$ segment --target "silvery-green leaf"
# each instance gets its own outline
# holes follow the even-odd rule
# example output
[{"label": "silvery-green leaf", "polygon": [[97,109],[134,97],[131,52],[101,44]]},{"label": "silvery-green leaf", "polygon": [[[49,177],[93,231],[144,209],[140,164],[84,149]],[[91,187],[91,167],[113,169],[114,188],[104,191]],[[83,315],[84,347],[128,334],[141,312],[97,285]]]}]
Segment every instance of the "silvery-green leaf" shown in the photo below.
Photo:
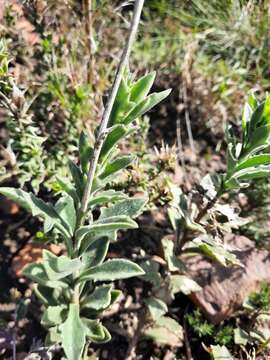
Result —
[{"label": "silvery-green leaf", "polygon": [[80,162],[83,173],[87,173],[91,157],[92,156],[93,150],[89,144],[89,137],[83,132],[81,132],[79,140],[79,152]]},{"label": "silvery-green leaf", "polygon": [[213,360],[232,360],[234,359],[227,348],[223,345],[224,346],[216,345],[211,345],[211,356]]},{"label": "silvery-green leaf", "polygon": [[99,220],[112,217],[113,216],[120,216],[124,215],[129,217],[132,218],[136,218],[141,212],[147,201],[147,198],[141,198],[137,197],[139,198],[129,198],[122,201],[120,201],[113,205],[109,207],[105,208],[105,207],[101,208],[101,214],[99,218]]},{"label": "silvery-green leaf", "polygon": [[114,203],[114,202],[123,200],[127,198],[127,195],[124,193],[120,191],[111,190],[107,190],[105,191],[101,191],[96,194],[91,196],[88,205],[88,207],[92,207],[96,205],[102,205],[108,203]]},{"label": "silvery-green leaf", "polygon": [[75,186],[76,192],[79,198],[81,199],[83,194],[84,186],[84,179],[83,174],[79,167],[73,162],[69,160],[68,164]]},{"label": "silvery-green leaf", "polygon": [[106,164],[101,173],[97,176],[102,180],[112,175],[117,173],[121,170],[125,168],[130,165],[133,161],[134,160],[134,156],[130,156],[126,155],[127,156],[122,156],[117,158],[110,162]]},{"label": "silvery-green leaf", "polygon": [[95,281],[112,281],[120,279],[124,279],[136,276],[144,275],[144,270],[136,264],[128,260],[122,259],[112,259],[114,260],[109,260],[98,266],[89,269],[84,271],[80,276],[80,281],[94,280]]},{"label": "silvery-green leaf", "polygon": [[182,270],[184,269],[184,265],[182,261],[174,255],[174,242],[171,240],[167,238],[163,238],[162,241],[162,245],[164,253],[164,256],[168,266],[168,269],[171,271],[177,271]]},{"label": "silvery-green leaf", "polygon": [[45,310],[41,319],[41,323],[43,326],[50,327],[62,324],[65,321],[67,313],[67,306],[65,305],[57,305],[55,306],[48,306],[46,310]]},{"label": "silvery-green leaf", "polygon": [[100,158],[103,160],[104,156],[106,158],[108,157],[106,156],[117,143],[135,129],[121,124],[116,124],[110,128],[105,140],[100,154]]},{"label": "silvery-green leaf", "polygon": [[78,242],[82,240],[84,236],[94,234],[100,232],[101,237],[103,233],[107,233],[115,230],[126,229],[131,229],[136,228],[138,227],[137,223],[133,221],[133,220],[126,216],[122,215],[123,216],[114,216],[99,220],[98,220],[94,222],[90,225],[83,226],[78,229],[75,234],[76,238]]},{"label": "silvery-green leaf", "polygon": [[171,275],[170,280],[170,286],[172,294],[174,295],[180,292],[184,293],[185,295],[189,295],[194,292],[197,292],[201,290],[201,287],[193,280],[187,276],[185,275]]},{"label": "silvery-green leaf", "polygon": [[60,186],[61,190],[65,192],[67,194],[72,197],[73,201],[77,208],[80,201],[80,200],[75,188],[72,184],[69,183],[68,179],[61,177],[57,175],[56,177],[58,185]]},{"label": "silvery-green leaf", "polygon": [[88,308],[96,310],[100,310],[105,309],[110,305],[111,301],[111,294],[112,286],[110,285],[106,285],[102,286],[96,287],[94,291],[89,295],[86,298],[83,302],[82,306],[84,307],[82,308]]},{"label": "silvery-green leaf", "polygon": [[148,94],[154,82],[156,76],[156,72],[152,72],[140,78],[137,82],[132,85],[130,95],[130,100],[136,103],[136,104],[143,100]]},{"label": "silvery-green leaf", "polygon": [[71,259],[65,255],[59,256],[54,255],[54,254],[47,250],[43,250],[43,261],[44,259],[43,265],[49,279],[52,280],[59,280],[78,271],[83,267],[83,263],[81,262],[79,258]]},{"label": "silvery-green leaf", "polygon": [[122,123],[127,124],[128,124],[135,120],[150,110],[156,105],[159,103],[169,95],[171,91],[171,89],[170,89],[157,93],[153,93],[143,100],[133,108],[127,116],[123,119]]},{"label": "silvery-green leaf", "polygon": [[82,254],[82,261],[84,265],[84,268],[91,267],[89,266],[93,267],[101,264],[104,260],[107,254],[109,246],[110,240],[108,237],[103,237],[98,239],[93,242],[87,247],[86,244],[87,237],[85,237],[82,241],[80,250]]},{"label": "silvery-green leaf", "polygon": [[76,226],[76,212],[73,199],[68,195],[64,195],[59,199],[55,205],[55,209],[60,217],[61,217],[62,221],[65,222],[67,228],[68,228],[71,235],[72,236]]},{"label": "silvery-green leaf", "polygon": [[48,278],[47,274],[43,265],[41,264],[32,263],[24,267],[22,274],[33,281],[43,286],[46,286],[52,288],[67,288],[68,284],[63,281],[51,280]]},{"label": "silvery-green leaf", "polygon": [[163,301],[155,297],[152,297],[147,299],[146,298],[145,302],[150,313],[154,321],[155,321],[168,312],[168,309],[166,303]]},{"label": "silvery-green leaf", "polygon": [[159,264],[152,260],[147,260],[147,261],[140,263],[141,268],[143,269],[145,273],[141,278],[143,280],[148,282],[152,284],[154,288],[159,288],[161,285],[161,276],[159,270]]},{"label": "silvery-green leaf", "polygon": [[145,331],[144,330],[144,335],[159,344],[164,344],[176,347],[182,347],[184,338],[183,329],[180,324],[179,324],[173,319],[169,317],[162,316],[156,321],[155,325],[151,327],[147,327]]},{"label": "silvery-green leaf", "polygon": [[66,321],[60,326],[61,334],[62,346],[66,355],[68,360],[77,360],[81,359],[81,358],[85,344],[85,340],[87,332],[87,329],[85,325],[82,321],[80,317],[80,310],[79,305],[75,304],[69,304],[69,310],[68,315]]},{"label": "silvery-green leaf", "polygon": [[59,297],[61,296],[62,290],[61,288],[51,288],[37,284],[34,285],[34,290],[35,294],[44,305],[49,306],[54,306],[58,305],[59,301]]}]

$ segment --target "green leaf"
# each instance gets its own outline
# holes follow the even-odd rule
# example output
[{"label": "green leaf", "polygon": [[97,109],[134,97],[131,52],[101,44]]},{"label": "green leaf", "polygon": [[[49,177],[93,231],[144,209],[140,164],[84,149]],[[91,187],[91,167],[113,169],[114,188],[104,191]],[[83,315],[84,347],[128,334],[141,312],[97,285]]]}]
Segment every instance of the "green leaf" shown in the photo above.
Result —
[{"label": "green leaf", "polygon": [[239,266],[243,266],[241,262],[237,259],[236,255],[231,252],[226,250],[225,246],[223,246],[213,240],[209,237],[204,236],[206,237],[199,237],[190,242],[186,249],[187,252],[197,252],[201,253],[214,260],[220,263],[221,265],[226,266],[229,264],[237,265]]},{"label": "green leaf", "polygon": [[62,281],[52,280],[49,279],[46,272],[44,267],[43,264],[32,263],[23,268],[23,275],[27,277],[33,281],[43,286],[46,286],[52,288],[67,288],[68,284]]},{"label": "green leaf", "polygon": [[123,119],[122,123],[127,124],[131,123],[133,121],[147,112],[164,99],[170,94],[171,90],[172,89],[169,89],[158,93],[154,93],[150,95],[145,99],[143,100],[133,108],[127,116]]},{"label": "green leaf", "polygon": [[93,309],[98,311],[99,310],[106,309],[111,303],[111,294],[112,286],[108,285],[103,285],[105,286],[100,286],[95,288],[94,292],[88,296],[87,297],[83,302],[82,306],[84,307],[82,308],[88,308]]},{"label": "green leaf", "polygon": [[82,198],[84,187],[83,174],[78,166],[73,162],[69,160],[68,163],[69,168],[75,185],[76,192],[80,200]]},{"label": "green leaf", "polygon": [[118,216],[123,215],[127,216],[131,218],[136,218],[141,212],[147,201],[147,198],[141,198],[137,197],[139,198],[131,198],[118,202],[115,204],[107,208],[101,208],[101,214],[99,218],[99,220],[106,218],[109,218],[113,216]]},{"label": "green leaf", "polygon": [[122,229],[131,229],[136,228],[138,227],[137,223],[128,217],[123,215],[121,216],[114,216],[107,218],[95,221],[90,225],[83,226],[78,229],[75,234],[77,240],[80,241],[84,236],[96,233],[96,232],[100,232],[102,236],[103,231],[104,232],[106,233],[110,231]]},{"label": "green leaf", "polygon": [[250,180],[262,178],[267,177],[270,175],[270,167],[269,165],[267,166],[259,166],[257,167],[244,169],[237,172],[233,174],[230,180],[235,178],[238,181],[250,181]]},{"label": "green leaf", "polygon": [[47,250],[43,250],[43,258],[44,262],[43,265],[46,272],[48,276],[49,280],[59,280],[78,271],[83,267],[83,263],[81,262],[79,258],[73,259],[68,258],[68,257],[63,255],[61,256],[57,256]]},{"label": "green leaf", "polygon": [[111,162],[106,164],[105,167],[102,172],[97,176],[102,180],[116,173],[130,165],[134,159],[134,156],[122,156],[117,158]]},{"label": "green leaf", "polygon": [[255,129],[251,136],[248,144],[243,148],[241,152],[241,156],[240,160],[256,153],[263,150],[264,149],[269,146],[270,142],[270,125],[268,124]]},{"label": "green leaf", "polygon": [[95,281],[112,281],[116,280],[129,278],[131,277],[143,275],[144,271],[136,264],[128,260],[122,259],[112,259],[114,260],[109,260],[98,266],[89,269],[83,272],[80,277],[80,281],[94,280]]},{"label": "green leaf", "polygon": [[59,221],[59,216],[54,209],[52,205],[46,203],[42,200],[38,198],[32,193],[28,193],[20,189],[11,188],[5,187],[0,187],[0,193],[13,201],[17,203],[24,208],[29,211],[31,211],[33,216],[37,216],[48,217]]},{"label": "green leaf", "polygon": [[69,304],[69,311],[68,316],[65,322],[60,326],[62,343],[63,348],[68,360],[77,360],[81,359],[85,343],[85,338],[87,333],[87,329],[80,317],[80,312],[79,305],[75,304]]},{"label": "green leaf", "polygon": [[79,140],[79,152],[80,162],[83,173],[85,173],[86,174],[88,170],[88,167],[93,151],[89,144],[89,139],[87,135],[83,132],[81,132]]},{"label": "green leaf", "polygon": [[76,225],[76,212],[73,199],[69,195],[65,195],[59,199],[55,205],[55,210],[56,210],[58,214],[66,225],[66,226],[69,230],[71,236],[73,235]]},{"label": "green leaf", "polygon": [[59,326],[54,326],[56,327],[51,327],[48,329],[48,333],[45,340],[45,346],[47,346],[49,347],[56,344],[61,342],[61,333],[59,329]]},{"label": "green leaf", "polygon": [[61,324],[65,321],[67,313],[67,306],[65,305],[58,305],[56,306],[49,306],[44,312],[41,320],[41,324],[44,326],[49,327],[55,326]]},{"label": "green leaf", "polygon": [[168,269],[171,271],[177,271],[182,270],[184,269],[184,265],[182,261],[174,255],[174,243],[172,240],[165,238],[163,238],[162,241],[162,245],[164,253],[165,260],[167,261]]},{"label": "green leaf", "polygon": [[62,290],[61,288],[48,288],[48,287],[36,284],[34,286],[34,290],[35,294],[39,299],[45,306],[54,306],[58,305],[59,301],[59,297],[61,296]]},{"label": "green leaf", "polygon": [[62,191],[63,191],[70,196],[71,196],[73,200],[77,208],[79,206],[80,200],[74,186],[71,184],[69,182],[66,178],[63,178],[59,176],[56,176],[57,182],[59,185]]},{"label": "green leaf", "polygon": [[141,268],[143,269],[145,273],[141,278],[143,280],[148,282],[152,284],[154,288],[160,288],[161,284],[161,276],[159,270],[159,264],[152,260],[147,260],[147,261],[140,263]]},{"label": "green leaf", "polygon": [[263,154],[259,155],[256,155],[247,159],[243,161],[238,163],[238,164],[235,168],[235,172],[239,171],[240,170],[252,167],[263,165],[270,165],[270,154]]},{"label": "green leaf", "polygon": [[194,292],[197,292],[201,290],[201,287],[193,280],[187,276],[185,275],[171,275],[170,280],[170,286],[172,294],[174,295],[180,292],[184,293],[185,295],[189,295]]},{"label": "green leaf", "polygon": [[153,297],[150,298],[145,300],[145,302],[152,317],[154,321],[158,320],[161,316],[165,315],[168,311],[167,305],[161,300],[157,298]]},{"label": "green leaf", "polygon": [[110,128],[109,131],[108,135],[107,135],[101,150],[100,157],[100,159],[103,159],[118,142],[126,136],[132,131],[135,129],[133,127],[133,129],[124,125],[120,124],[117,124]]},{"label": "green leaf", "polygon": [[183,333],[183,328],[173,319],[169,317],[162,316],[157,320],[155,325],[151,327],[145,328],[144,335],[149,338],[150,338],[159,344],[164,344],[176,347],[179,347],[183,345],[184,336]]},{"label": "green leaf", "polygon": [[130,96],[130,101],[137,103],[141,102],[148,94],[154,82],[156,76],[156,72],[152,72],[142,77],[133,85],[132,86]]},{"label": "green leaf", "polygon": [[108,127],[112,127],[111,126],[121,122],[122,118],[123,117],[125,112],[129,107],[129,89],[125,78],[122,78],[113,106],[110,116],[108,124]]},{"label": "green leaf", "polygon": [[233,360],[233,358],[232,356],[226,347],[226,346],[215,345],[211,345],[211,356],[213,360]]},{"label": "green leaf", "polygon": [[89,337],[89,339],[95,343],[105,343],[111,340],[111,336],[109,332],[105,327],[100,324],[99,320],[92,320],[84,318],[82,318],[83,322],[87,328],[87,337]]},{"label": "green leaf", "polygon": [[118,201],[123,200],[127,198],[127,195],[124,193],[120,191],[111,190],[107,190],[105,191],[101,191],[96,194],[91,196],[88,205],[88,207],[92,207],[96,205],[102,205],[108,203],[112,203]]},{"label": "green leaf", "polygon": [[105,237],[98,239],[97,240],[93,242],[88,246],[86,244],[87,237],[85,237],[81,243],[80,252],[81,253],[83,254],[82,259],[85,268],[92,266],[90,267],[93,267],[99,265],[103,262],[107,254],[109,246],[110,240],[109,238]]}]

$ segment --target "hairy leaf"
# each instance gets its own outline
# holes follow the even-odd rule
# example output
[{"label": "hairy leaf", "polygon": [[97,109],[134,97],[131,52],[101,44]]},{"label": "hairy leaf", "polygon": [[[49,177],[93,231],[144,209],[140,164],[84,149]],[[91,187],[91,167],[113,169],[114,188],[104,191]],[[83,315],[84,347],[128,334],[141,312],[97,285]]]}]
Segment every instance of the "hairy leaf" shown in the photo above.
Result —
[{"label": "hairy leaf", "polygon": [[109,260],[100,265],[90,269],[83,272],[80,277],[80,281],[94,280],[95,281],[112,281],[120,279],[124,279],[136,276],[139,276],[145,274],[141,267],[134,263],[128,260],[122,259],[112,259],[114,260]]},{"label": "hairy leaf", "polygon": [[103,285],[105,286],[100,286],[95,288],[94,292],[87,297],[83,302],[83,306],[84,308],[88,308],[96,310],[106,309],[111,303],[111,294],[112,286],[108,285]]},{"label": "hairy leaf", "polygon": [[77,360],[81,359],[85,343],[85,338],[87,333],[87,329],[85,325],[82,321],[80,317],[80,312],[79,305],[75,304],[70,304],[69,309],[68,316],[65,322],[60,326],[62,343],[63,348],[68,360]]}]

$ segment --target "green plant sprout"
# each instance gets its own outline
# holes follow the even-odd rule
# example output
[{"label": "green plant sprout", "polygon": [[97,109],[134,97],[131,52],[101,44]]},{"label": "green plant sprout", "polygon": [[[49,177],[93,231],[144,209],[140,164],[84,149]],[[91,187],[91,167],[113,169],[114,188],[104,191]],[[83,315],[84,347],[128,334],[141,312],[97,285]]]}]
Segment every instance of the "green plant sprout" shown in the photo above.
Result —
[{"label": "green plant sprout", "polygon": [[[185,261],[185,256],[192,256],[199,253],[225,266],[232,264],[243,266],[228,246],[224,245],[222,241],[223,234],[240,225],[245,220],[240,218],[228,204],[222,204],[218,202],[222,195],[228,192],[235,191],[248,186],[253,179],[261,179],[270,175],[270,154],[265,152],[270,144],[270,95],[262,103],[258,103],[254,95],[250,95],[244,109],[242,119],[242,140],[237,139],[230,126],[226,131],[228,144],[227,155],[227,170],[225,174],[208,175],[202,179],[199,201],[187,196],[175,184],[170,184],[172,200],[168,209],[168,215],[175,234],[174,239],[166,236],[160,240],[163,253],[163,258],[156,261],[151,259],[140,264],[147,273],[141,278],[152,284],[151,296],[145,300],[150,325],[144,327],[141,332],[159,343],[170,343],[172,337],[181,334],[181,325],[167,315],[169,311],[168,307],[174,299],[176,294],[181,292],[187,295],[201,290],[200,286],[188,276]],[[213,330],[210,325],[206,324],[206,328],[202,327],[197,330],[210,336]],[[226,334],[220,334],[220,338],[224,339]],[[223,340],[219,345],[226,345]]]}]

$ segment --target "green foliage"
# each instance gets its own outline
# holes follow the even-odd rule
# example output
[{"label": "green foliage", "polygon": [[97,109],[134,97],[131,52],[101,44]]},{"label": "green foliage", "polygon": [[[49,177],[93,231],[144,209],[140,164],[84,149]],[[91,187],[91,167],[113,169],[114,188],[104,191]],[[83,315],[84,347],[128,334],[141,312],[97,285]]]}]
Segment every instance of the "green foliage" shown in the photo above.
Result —
[{"label": "green foliage", "polygon": [[266,312],[270,311],[270,287],[268,283],[265,282],[261,284],[261,287],[259,292],[253,293],[249,296],[249,302],[254,308],[262,311],[266,311]]},{"label": "green foliage", "polygon": [[[79,144],[79,164],[69,160],[69,167],[72,181],[59,180],[59,198],[55,204],[47,203],[33,194],[20,189],[4,187],[0,188],[0,193],[13,200],[36,216],[44,219],[44,233],[53,231],[57,232],[66,249],[65,255],[57,256],[47,250],[43,250],[43,263],[39,264],[33,263],[25,267],[23,273],[37,284],[35,288],[36,293],[46,307],[41,323],[49,329],[48,342],[60,341],[68,359],[73,360],[81,358],[86,342],[90,341],[102,343],[110,340],[110,335],[108,331],[97,319],[119,296],[119,292],[113,289],[112,281],[143,275],[144,271],[140,266],[126,259],[114,259],[105,261],[110,241],[116,240],[118,230],[132,229],[138,226],[133,219],[141,213],[148,198],[143,197],[129,197],[125,194],[108,188],[111,179],[133,161],[133,157],[119,155],[118,145],[122,138],[128,135],[132,129],[135,119],[164,98],[169,92],[147,96],[154,79],[154,73],[132,83],[128,74],[123,80],[117,96],[111,121],[110,127],[104,135],[105,140],[94,176],[93,184],[86,208],[87,213],[81,213],[81,204],[86,184],[86,178],[93,151],[85,134],[81,134]],[[128,97],[122,97],[123,88],[129,93]],[[98,217],[92,214],[98,209]],[[99,284],[104,281],[110,284],[104,285]],[[125,103],[130,97],[130,104]]]},{"label": "green foliage", "polygon": [[189,325],[192,329],[199,337],[212,336],[214,332],[214,326],[204,319],[199,309],[195,309],[192,313],[186,315],[186,318]]}]

